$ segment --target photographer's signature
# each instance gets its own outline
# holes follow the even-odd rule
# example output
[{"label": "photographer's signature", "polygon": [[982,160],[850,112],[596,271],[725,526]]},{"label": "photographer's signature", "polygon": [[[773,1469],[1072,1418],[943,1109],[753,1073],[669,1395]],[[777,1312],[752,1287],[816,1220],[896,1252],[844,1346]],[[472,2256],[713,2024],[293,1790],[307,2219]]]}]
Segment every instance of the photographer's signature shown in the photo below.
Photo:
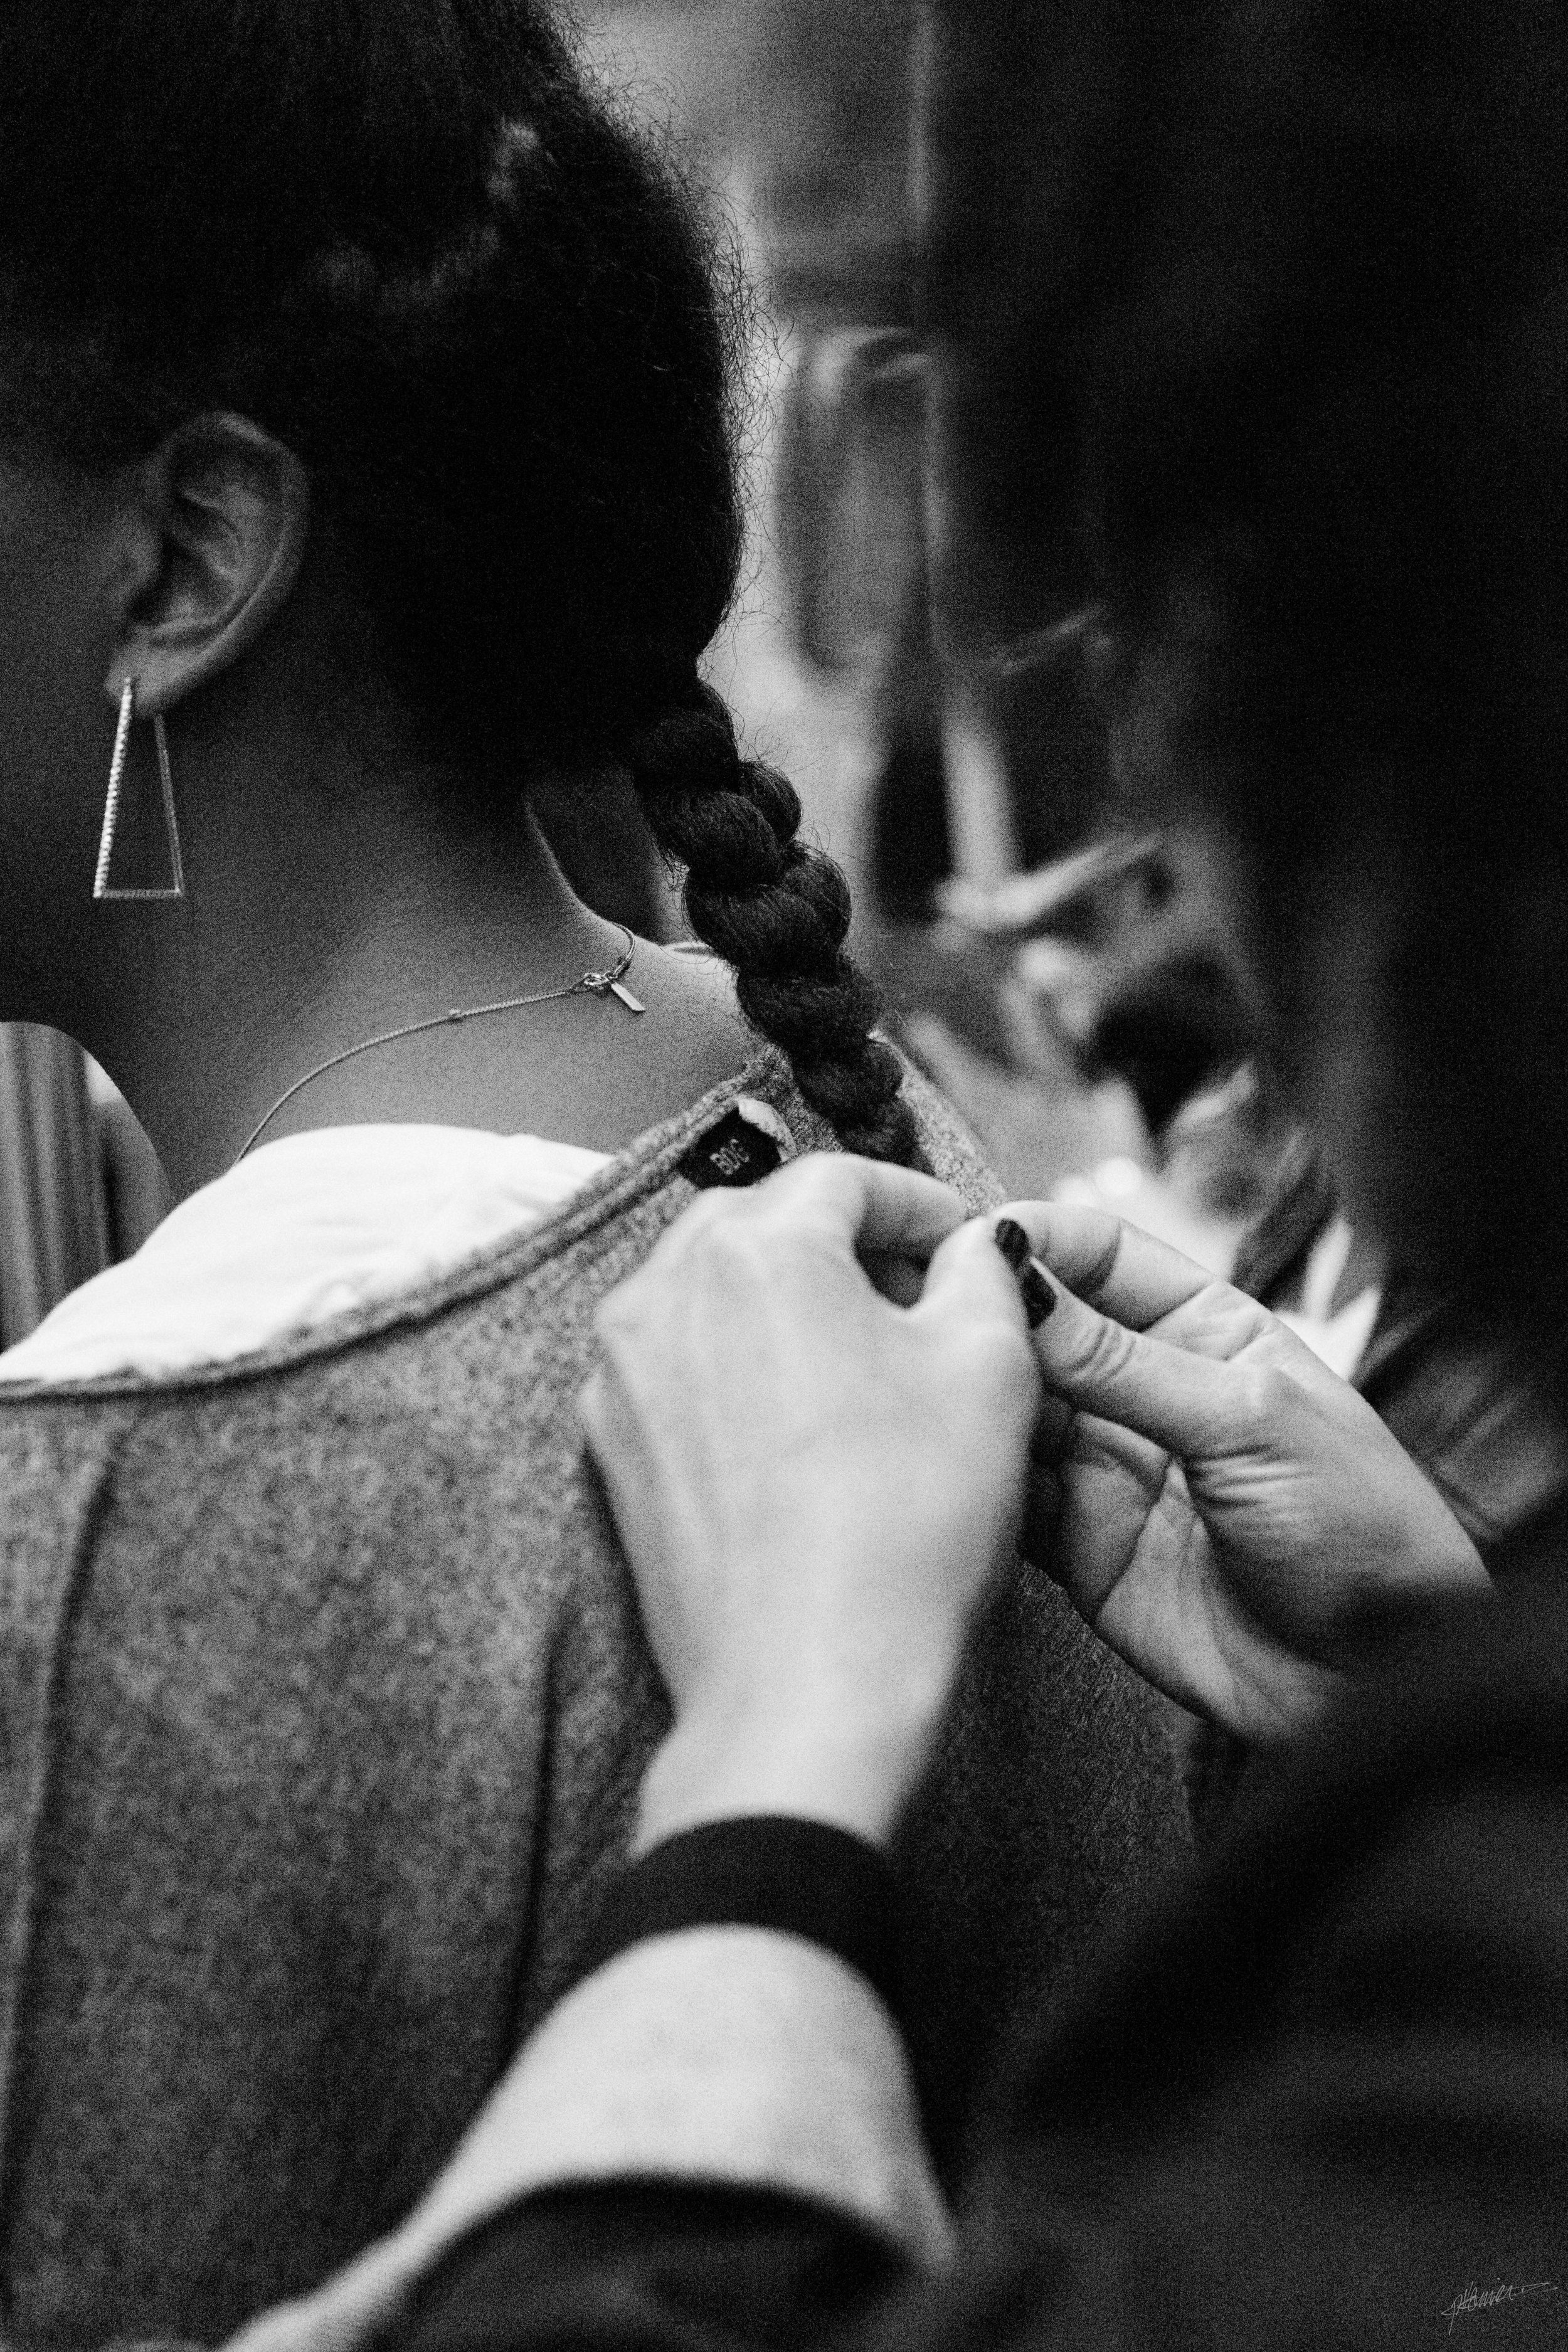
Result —
[{"label": "photographer's signature", "polygon": [[1470,2283],[1438,2315],[1447,2319],[1450,2336],[1458,2319],[1529,2299],[1559,2295],[1562,2291],[1559,2285],[1549,2281],[1527,2284],[1501,2284],[1487,2288]]}]

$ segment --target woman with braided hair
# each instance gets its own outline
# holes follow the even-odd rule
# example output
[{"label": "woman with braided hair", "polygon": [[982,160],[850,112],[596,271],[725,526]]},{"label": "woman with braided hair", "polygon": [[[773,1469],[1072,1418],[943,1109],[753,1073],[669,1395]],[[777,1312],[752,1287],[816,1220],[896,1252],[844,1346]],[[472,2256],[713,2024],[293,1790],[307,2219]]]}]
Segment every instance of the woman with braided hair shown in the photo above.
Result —
[{"label": "woman with braided hair", "polygon": [[[0,1361],[0,2326],[19,2342],[218,2336],[321,2279],[395,2221],[441,2165],[526,2027],[563,1988],[635,1825],[636,1789],[668,1709],[577,1425],[595,1304],[701,1188],[816,1149],[919,1160],[982,1204],[989,1181],[941,1107],[872,1033],[874,1004],[842,951],[849,911],[842,878],[802,841],[790,785],[746,760],[698,664],[731,596],[742,530],[734,456],[735,327],[697,212],[667,163],[592,88],[543,14],[515,0],[14,0],[0,20],[0,1012],[69,1031],[114,1074],[158,1146],[180,1203],[138,1256],[85,1286]],[[1053,1591],[1021,1578],[1000,1591],[901,1853],[917,2064],[934,2131],[951,2146],[974,2072],[1006,2008],[1071,1956],[1174,1830],[1170,1769],[1159,1724]],[[573,896],[529,808],[626,772],[708,957],[625,935]],[[902,2227],[901,2184],[869,2172],[847,2190],[875,2227]],[[834,2159],[797,2150],[805,2187]]]}]

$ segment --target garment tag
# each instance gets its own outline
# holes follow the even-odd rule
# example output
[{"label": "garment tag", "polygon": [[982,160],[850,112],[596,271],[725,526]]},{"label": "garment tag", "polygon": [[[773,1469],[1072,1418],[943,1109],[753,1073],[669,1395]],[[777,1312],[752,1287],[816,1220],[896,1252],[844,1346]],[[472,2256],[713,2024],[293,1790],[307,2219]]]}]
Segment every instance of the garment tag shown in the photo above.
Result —
[{"label": "garment tag", "polygon": [[700,1189],[751,1186],[775,1171],[780,1166],[784,1152],[773,1136],[748,1119],[739,1108],[732,1108],[689,1149],[678,1164],[679,1172]]}]

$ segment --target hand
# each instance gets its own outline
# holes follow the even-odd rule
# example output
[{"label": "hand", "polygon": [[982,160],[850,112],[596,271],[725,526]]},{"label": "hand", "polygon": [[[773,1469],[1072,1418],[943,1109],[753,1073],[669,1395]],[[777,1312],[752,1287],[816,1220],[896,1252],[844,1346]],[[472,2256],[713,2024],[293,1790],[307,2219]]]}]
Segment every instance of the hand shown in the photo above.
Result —
[{"label": "hand", "polygon": [[[984,1225],[968,1224],[958,1197],[928,1177],[836,1154],[805,1158],[752,1191],[710,1193],[662,1238],[645,1265],[600,1308],[603,1364],[584,1394],[583,1420],[631,1561],[650,1638],[674,1703],[677,1727],[645,1783],[642,1843],[704,1818],[773,1810],[823,1818],[877,1839],[887,1836],[919,1772],[944,1706],[976,1597],[1016,1549],[1040,1385],[1017,1290]],[[931,1259],[922,1296],[909,1307],[889,1303],[856,1254]]]},{"label": "hand", "polygon": [[1039,1421],[1026,1548],[1062,1583],[1090,1626],[1151,1682],[1251,1741],[1296,1733],[1321,1714],[1348,1675],[1377,1661],[1391,1633],[1447,1596],[1489,1588],[1478,1552],[1440,1496],[1366,1402],[1261,1306],[1164,1245],[1098,1209],[1029,1204],[1009,1210],[1065,1287],[1035,1339],[1051,1398]]}]

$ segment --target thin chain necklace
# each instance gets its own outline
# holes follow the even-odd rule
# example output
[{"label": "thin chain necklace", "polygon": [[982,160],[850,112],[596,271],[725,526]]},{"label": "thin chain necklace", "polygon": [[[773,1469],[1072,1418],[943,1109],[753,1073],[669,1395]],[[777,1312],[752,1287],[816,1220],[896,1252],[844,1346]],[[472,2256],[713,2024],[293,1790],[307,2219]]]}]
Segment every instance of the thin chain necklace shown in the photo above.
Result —
[{"label": "thin chain necklace", "polygon": [[327,1072],[367,1051],[426,1031],[564,999],[587,992],[602,997],[613,994],[634,1014],[644,1014],[647,1006],[622,982],[634,957],[635,939],[628,926],[617,925],[626,941],[625,951],[612,968],[586,971],[570,984],[557,989],[465,1008],[457,1008],[381,1033],[330,1056],[300,1076],[279,1096],[251,1131],[233,1164],[242,1161],[278,1113],[304,1087]]}]

